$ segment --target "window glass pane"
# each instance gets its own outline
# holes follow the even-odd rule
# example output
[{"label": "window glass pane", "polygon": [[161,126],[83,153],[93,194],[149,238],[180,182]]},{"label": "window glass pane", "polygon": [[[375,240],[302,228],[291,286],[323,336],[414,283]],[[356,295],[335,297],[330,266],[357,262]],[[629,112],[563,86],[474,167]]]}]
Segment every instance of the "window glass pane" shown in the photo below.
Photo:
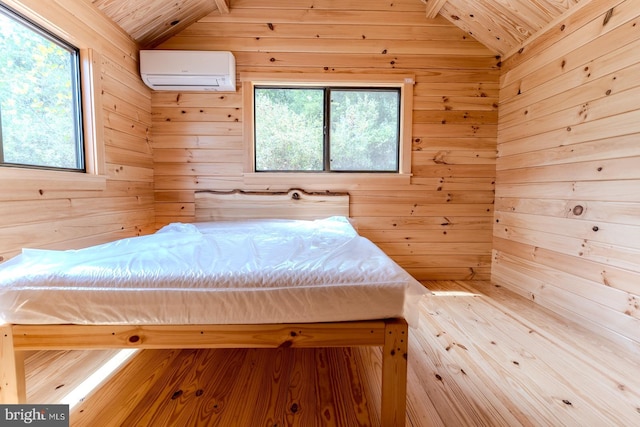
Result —
[{"label": "window glass pane", "polygon": [[0,162],[6,164],[36,166],[71,169],[83,169],[83,156],[78,82],[79,78],[78,54],[76,49],[61,42],[6,10],[0,7],[0,144]]},{"label": "window glass pane", "polygon": [[331,89],[330,116],[330,145],[331,171],[398,171],[399,136],[399,107],[400,95],[398,90],[353,90]]},{"label": "window glass pane", "polygon": [[256,87],[254,95],[255,105],[255,165],[256,171],[321,171],[323,167],[323,115],[324,93],[323,89],[295,88],[262,88]]}]

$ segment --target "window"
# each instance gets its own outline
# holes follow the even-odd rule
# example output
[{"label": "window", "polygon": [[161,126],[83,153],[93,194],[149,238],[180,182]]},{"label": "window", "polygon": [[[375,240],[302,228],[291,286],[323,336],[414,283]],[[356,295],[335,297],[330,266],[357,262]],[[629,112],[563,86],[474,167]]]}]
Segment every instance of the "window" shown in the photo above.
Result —
[{"label": "window", "polygon": [[0,164],[7,166],[17,166],[81,171],[85,170],[80,83],[80,59],[79,50],[0,4]]},{"label": "window", "polygon": [[394,87],[302,87],[254,86],[254,146],[256,172],[395,172],[399,171],[401,94],[400,88]]},{"label": "window", "polygon": [[[402,185],[411,183],[412,123],[415,75],[407,73],[357,73],[275,72],[241,72],[243,109],[243,183],[247,185],[291,187],[295,186],[320,187],[324,190],[344,190],[346,186],[375,187],[382,185]],[[268,162],[263,160],[270,157],[261,152],[266,146],[259,141],[268,141],[266,148],[272,149],[269,145],[278,146],[277,141],[289,144]],[[278,96],[283,99],[311,97],[297,105],[272,106]],[[307,164],[303,166],[292,161],[293,155],[304,154]],[[305,147],[311,146],[307,140],[314,140],[314,149],[299,150],[300,143]],[[370,98],[366,107],[357,104],[364,98]],[[375,110],[388,112],[377,116],[370,113]],[[263,95],[272,104],[261,104]],[[362,133],[372,135],[363,143]],[[300,117],[306,117],[305,126],[299,126],[303,121]],[[381,138],[385,133],[396,138]],[[270,111],[264,105],[272,105]]]}]

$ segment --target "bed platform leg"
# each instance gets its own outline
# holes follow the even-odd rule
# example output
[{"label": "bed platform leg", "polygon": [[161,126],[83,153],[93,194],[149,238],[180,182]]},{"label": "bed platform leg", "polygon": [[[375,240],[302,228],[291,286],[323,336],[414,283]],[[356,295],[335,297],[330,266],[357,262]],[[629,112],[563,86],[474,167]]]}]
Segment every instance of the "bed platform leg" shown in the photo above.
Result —
[{"label": "bed platform leg", "polygon": [[24,362],[24,352],[14,350],[13,339],[12,325],[0,325],[0,403],[7,404],[26,403],[26,391]]},{"label": "bed platform leg", "polygon": [[400,319],[386,320],[382,364],[382,403],[381,410],[382,426],[387,427],[405,427],[406,411],[407,362],[408,350],[408,329],[406,321]]}]

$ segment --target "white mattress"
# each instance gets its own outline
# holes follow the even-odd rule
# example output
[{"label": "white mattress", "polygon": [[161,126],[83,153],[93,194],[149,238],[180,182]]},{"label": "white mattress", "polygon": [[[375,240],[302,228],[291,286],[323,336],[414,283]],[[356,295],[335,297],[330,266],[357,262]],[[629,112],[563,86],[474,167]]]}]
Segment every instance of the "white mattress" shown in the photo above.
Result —
[{"label": "white mattress", "polygon": [[368,240],[358,235],[345,217],[334,217],[315,221],[269,220],[168,225],[152,235],[130,238],[80,250],[62,251],[24,249],[22,254],[0,265],[0,322],[28,324],[245,324],[343,321],[403,317],[411,324],[417,318],[415,304],[427,290]]}]

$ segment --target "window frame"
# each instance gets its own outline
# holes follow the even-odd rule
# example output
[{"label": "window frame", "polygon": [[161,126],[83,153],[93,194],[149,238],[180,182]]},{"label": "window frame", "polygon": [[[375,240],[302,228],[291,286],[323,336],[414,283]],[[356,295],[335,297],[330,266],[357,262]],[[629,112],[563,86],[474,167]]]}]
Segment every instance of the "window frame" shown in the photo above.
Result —
[{"label": "window frame", "polygon": [[[265,184],[265,179],[270,184],[294,185],[315,184],[320,183],[326,186],[356,184],[409,183],[411,175],[413,89],[415,82],[415,74],[363,74],[285,73],[241,73],[240,78],[242,83],[243,99],[243,141],[244,149],[243,180],[246,184]],[[310,87],[329,86],[337,88],[400,88],[400,111],[398,172],[256,172],[255,167],[254,86],[287,86]]]},{"label": "window frame", "polygon": [[[30,188],[32,184],[38,187],[41,193],[43,187],[57,187],[62,186],[70,190],[105,190],[107,181],[104,139],[104,130],[102,113],[101,62],[100,54],[89,46],[94,42],[91,38],[73,37],[74,23],[65,21],[55,22],[24,5],[10,1],[2,3],[4,7],[22,17],[41,29],[69,45],[76,47],[79,53],[77,57],[80,69],[79,78],[80,112],[83,140],[84,170],[51,168],[25,165],[18,166],[4,165],[0,166],[0,178],[8,185],[16,184],[18,188]],[[49,184],[43,186],[44,181]]]}]

